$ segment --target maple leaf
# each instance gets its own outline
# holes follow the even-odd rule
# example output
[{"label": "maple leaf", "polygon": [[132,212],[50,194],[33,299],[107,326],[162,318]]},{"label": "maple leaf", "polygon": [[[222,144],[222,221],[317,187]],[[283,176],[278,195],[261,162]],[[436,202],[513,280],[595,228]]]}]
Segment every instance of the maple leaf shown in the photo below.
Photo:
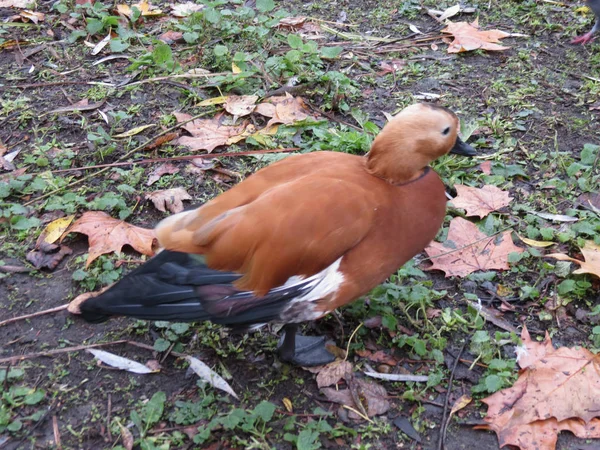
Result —
[{"label": "maple leaf", "polygon": [[584,262],[560,253],[556,253],[545,255],[545,257],[551,257],[559,260],[575,262],[581,267],[573,272],[575,274],[579,274],[590,273],[600,278],[600,246],[594,243],[594,241],[586,241],[584,247],[579,249],[584,257]]},{"label": "maple leaf", "polygon": [[226,101],[224,106],[225,110],[234,116],[239,117],[247,115],[252,113],[256,107],[256,102],[259,97],[255,95],[245,95],[239,96],[233,95],[227,97]]},{"label": "maple leaf", "polygon": [[258,113],[264,116],[271,118],[267,124],[267,128],[275,124],[281,123],[286,124],[292,124],[299,121],[304,120],[309,117],[309,115],[304,102],[301,97],[294,97],[288,93],[284,96],[274,96],[269,98],[264,102],[258,105],[255,110]]},{"label": "maple leaf", "polygon": [[478,216],[482,218],[486,216],[490,213],[508,205],[512,199],[508,193],[492,185],[486,185],[482,188],[476,188],[463,185],[456,185],[457,195],[450,203],[457,208],[465,209],[467,216]]},{"label": "maple leaf", "polygon": [[496,236],[488,236],[479,230],[476,225],[461,217],[456,217],[450,223],[447,240],[443,243],[433,242],[424,250],[432,260],[433,264],[428,270],[440,270],[444,272],[446,277],[453,276],[463,277],[478,270],[508,270],[508,254],[514,252],[521,254],[524,250],[514,245],[510,231],[506,231]]},{"label": "maple leaf", "polygon": [[152,171],[147,181],[147,185],[150,186],[160,179],[161,176],[168,174],[175,174],[179,172],[179,168],[171,163],[163,163]]},{"label": "maple leaf", "polygon": [[449,44],[448,53],[456,53],[470,51],[478,49],[493,51],[502,51],[510,48],[510,47],[499,45],[500,39],[511,36],[511,34],[498,30],[493,30],[483,31],[479,29],[478,19],[475,19],[471,24],[464,22],[449,22],[448,26],[441,31],[445,33],[452,35],[455,39]]},{"label": "maple leaf", "polygon": [[[198,119],[187,123],[182,127],[193,136],[184,136],[178,139],[176,143],[189,147],[191,151],[200,150],[206,150],[209,154],[217,147],[223,145],[228,144],[230,139],[243,133],[246,128],[246,124],[231,126],[221,124],[222,114],[211,119]],[[175,112],[174,115],[179,123],[188,120],[192,117],[187,114]]]},{"label": "maple leaf", "polygon": [[585,439],[600,438],[600,420],[598,416],[597,400],[600,395],[600,357],[582,348],[572,348],[562,347],[555,350],[547,333],[545,340],[541,343],[532,340],[526,328],[522,332],[522,345],[519,349],[519,364],[522,368],[517,381],[512,387],[498,392],[482,401],[488,405],[488,410],[484,425],[474,427],[496,431],[500,447],[512,445],[524,450],[554,450],[559,432],[565,430]]},{"label": "maple leaf", "polygon": [[97,211],[87,211],[63,234],[62,238],[72,232],[82,233],[88,236],[89,243],[88,258],[86,262],[86,268],[97,258],[103,254],[115,252],[119,253],[124,245],[129,245],[142,254],[150,256],[154,255],[154,247],[156,240],[154,230],[138,227],[117,219],[113,218],[105,212]]},{"label": "maple leaf", "polygon": [[155,191],[145,195],[146,199],[151,200],[155,207],[162,212],[166,212],[167,209],[174,214],[184,210],[183,200],[191,200],[192,198],[185,189],[179,187],[177,188]]}]

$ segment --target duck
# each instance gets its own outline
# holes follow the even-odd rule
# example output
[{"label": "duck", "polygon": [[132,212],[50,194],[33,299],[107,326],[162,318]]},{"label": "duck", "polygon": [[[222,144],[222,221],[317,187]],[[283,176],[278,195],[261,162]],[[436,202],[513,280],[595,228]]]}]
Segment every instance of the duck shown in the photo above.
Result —
[{"label": "duck", "polygon": [[580,44],[584,45],[594,40],[596,32],[600,31],[600,0],[587,0],[586,5],[591,9],[595,16],[595,22],[591,30],[583,35],[577,37],[570,42],[573,44]]},{"label": "duck", "polygon": [[169,321],[210,321],[237,330],[256,328],[268,323],[283,324],[283,335],[278,344],[278,355],[283,362],[303,366],[316,366],[330,363],[336,358],[327,348],[324,337],[303,335],[298,332],[300,323],[319,319],[368,293],[421,251],[433,240],[442,225],[446,210],[445,187],[437,173],[429,166],[431,162],[449,153],[474,157],[476,150],[458,137],[459,120],[455,113],[444,107],[428,103],[418,103],[406,107],[389,121],[375,138],[367,155],[355,155],[332,151],[320,151],[289,156],[254,173],[235,186],[199,207],[167,217],[156,226],[155,231],[161,251],[100,295],[88,299],[80,305],[81,316],[88,322],[102,322],[113,316],[126,316],[139,319]]}]

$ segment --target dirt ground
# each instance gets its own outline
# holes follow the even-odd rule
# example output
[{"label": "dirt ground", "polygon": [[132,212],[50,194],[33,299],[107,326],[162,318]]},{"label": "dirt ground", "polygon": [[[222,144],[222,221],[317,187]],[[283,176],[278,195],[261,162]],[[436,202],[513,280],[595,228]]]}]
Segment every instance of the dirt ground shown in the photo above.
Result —
[{"label": "dirt ground", "polygon": [[[366,361],[355,350],[383,351],[397,361],[391,371],[424,374],[439,371],[441,383],[427,388],[410,383],[385,383],[391,408],[371,422],[353,420],[320,392],[312,372],[282,364],[276,357],[277,330],[267,329],[239,337],[213,324],[198,324],[177,336],[160,324],[118,318],[102,324],[88,324],[64,310],[0,326],[0,359],[110,341],[127,340],[154,346],[159,338],[172,344],[166,353],[117,343],[102,349],[142,362],[158,359],[162,368],[156,374],[138,375],[98,365],[87,351],[67,351],[0,365],[0,374],[16,367],[25,370],[18,383],[44,392],[44,399],[33,404],[1,405],[23,421],[21,430],[0,432],[0,449],[107,449],[128,447],[119,430],[129,428],[139,448],[278,448],[437,449],[449,376],[454,375],[450,404],[478,384],[487,367],[478,363],[470,338],[475,329],[466,325],[444,333],[443,363],[398,344],[398,334],[432,336],[419,329],[420,319],[396,304],[377,303],[379,292],[316,323],[306,325],[305,333],[326,335],[344,349],[357,326],[388,308],[397,319],[398,327],[392,334],[385,326],[362,327],[352,344],[349,361],[358,368]],[[327,68],[344,71],[358,91],[343,100],[381,127],[385,122],[384,111],[391,113],[425,95],[442,96],[438,101],[479,126],[469,142],[479,150],[480,160],[436,167],[453,196],[453,184],[486,183],[477,167],[485,158],[516,174],[495,181],[515,198],[511,205],[481,227],[511,226],[521,236],[531,227],[554,229],[554,236],[568,232],[566,223],[532,224],[525,215],[533,209],[562,215],[577,207],[576,199],[581,192],[598,190],[598,170],[595,164],[585,187],[562,169],[565,159],[578,159],[584,144],[599,144],[600,45],[577,46],[568,41],[591,28],[593,16],[577,11],[577,5],[540,1],[472,2],[475,13],[463,13],[451,19],[471,21],[477,16],[482,27],[526,35],[504,39],[505,51],[448,54],[440,37],[418,42],[408,24],[437,37],[441,26],[425,11],[450,7],[453,2],[405,1],[326,1],[318,2],[276,2],[276,11],[285,8],[291,17],[307,16],[344,32],[360,35],[363,41],[323,32],[326,42],[346,48],[341,59],[326,62]],[[104,101],[111,111],[130,110],[132,118],[114,133],[147,123],[169,125],[162,119],[176,109],[195,114],[194,101],[221,95],[216,87],[185,79],[110,90],[82,84],[89,81],[119,82],[130,76],[128,60],[115,60],[108,65],[91,65],[105,53],[93,57],[79,39],[75,44],[66,39],[81,23],[68,21],[72,3],[63,14],[47,2],[39,2],[34,10],[46,13],[45,21],[34,27],[1,26],[3,40],[15,39],[28,45],[5,45],[0,52],[1,93],[0,140],[9,150],[22,149],[14,162],[16,169],[28,167],[28,173],[116,162],[125,151],[122,142],[104,155],[89,140],[104,122],[96,111],[52,115],[47,111],[86,98],[91,102]],[[130,178],[145,179],[154,167],[140,164],[135,174],[131,166],[110,170],[67,190],[83,197],[72,211],[48,208],[47,200],[32,203],[25,216],[41,218],[40,226],[23,230],[13,226],[8,206],[35,201],[42,192],[12,192],[2,199],[0,265],[31,268],[28,273],[0,273],[0,321],[64,305],[76,296],[108,284],[102,274],[119,277],[135,267],[140,255],[128,248],[122,256],[109,255],[105,261],[124,262],[117,268],[98,268],[95,287],[73,279],[73,273],[83,268],[88,245],[84,235],[72,234],[63,241],[74,250],[53,270],[36,270],[25,260],[44,224],[62,215],[87,211],[86,203],[108,192],[119,192],[133,213],[126,220],[138,226],[151,227],[164,216],[145,201]],[[593,350],[592,328],[598,323],[589,313],[597,304],[598,280],[592,276],[568,276],[588,283],[561,308],[548,307],[561,280],[535,254],[498,273],[492,284],[506,289],[512,311],[503,310],[502,320],[520,330],[524,323],[538,338],[549,330],[555,346],[582,346]],[[175,162],[182,172],[159,181],[160,185],[184,184],[197,205],[221,193],[265,163],[251,158],[222,158],[219,172],[206,171],[202,176],[183,171],[188,162]],[[433,302],[434,309],[467,312],[465,293],[476,294],[490,309],[502,310],[484,278],[445,278],[441,272],[426,272],[427,290],[446,292]],[[445,449],[497,449],[499,444],[494,432],[472,429],[486,415],[481,393],[449,423]],[[205,442],[193,443],[198,428],[236,408],[251,412],[263,399],[277,406],[274,415],[259,427],[216,427]],[[200,383],[183,360],[168,353],[172,350],[196,356],[225,377],[239,396],[239,401]],[[344,123],[357,124],[350,112],[332,106],[327,87],[299,94],[322,111],[329,127],[346,130]],[[165,410],[148,427],[144,440],[133,425],[132,412],[141,410],[159,390],[166,394]],[[593,239],[600,225],[592,221],[592,231],[578,231],[554,250],[574,254],[585,239]],[[556,449],[600,449],[600,443],[561,433]],[[202,60],[193,46],[180,42],[172,46],[181,63]],[[305,150],[317,149],[318,135],[304,131],[278,146],[300,142]],[[54,190],[89,173],[84,171],[48,176]],[[417,440],[400,431],[395,421],[405,417],[418,432]],[[396,51],[389,51],[390,43],[366,41],[367,36],[398,38]],[[514,346],[494,347],[493,353],[514,361]],[[290,442],[304,430],[316,433],[308,444]],[[3,22],[16,23],[14,9],[0,8]],[[157,36],[169,27],[157,21],[145,29]],[[174,149],[167,152],[152,151],[142,157],[177,156]],[[385,72],[381,63],[403,64],[400,71]],[[317,420],[325,420],[333,430],[310,428]],[[491,334],[502,330],[489,321],[481,328]],[[0,183],[9,183],[12,171],[0,171]],[[117,190],[119,182],[134,185],[134,192]],[[466,342],[461,361],[453,372],[454,359]],[[223,92],[249,94],[242,85]],[[202,44],[207,49],[223,41],[218,37]],[[530,285],[540,289],[537,297],[526,296]],[[42,152],[50,159],[50,168],[39,162]],[[45,42],[44,48],[29,55],[27,51]],[[138,80],[162,74],[141,74]],[[8,395],[8,379],[1,392]]]}]

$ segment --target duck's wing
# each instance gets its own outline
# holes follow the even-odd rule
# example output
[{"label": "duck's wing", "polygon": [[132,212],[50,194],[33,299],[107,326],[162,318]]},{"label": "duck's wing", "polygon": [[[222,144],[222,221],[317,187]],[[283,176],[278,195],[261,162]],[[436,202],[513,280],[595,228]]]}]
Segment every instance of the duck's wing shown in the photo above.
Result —
[{"label": "duck's wing", "polygon": [[378,203],[374,193],[355,179],[345,178],[341,177],[319,176],[307,177],[274,186],[251,202],[224,212],[208,221],[204,220],[202,208],[173,216],[161,224],[156,230],[159,242],[164,248],[175,251],[205,255],[207,266],[213,269],[238,273],[243,276],[234,283],[240,289],[253,291],[258,295],[265,295],[269,290],[284,285],[292,276],[309,277],[323,271],[356,245],[374,228],[375,209]]}]

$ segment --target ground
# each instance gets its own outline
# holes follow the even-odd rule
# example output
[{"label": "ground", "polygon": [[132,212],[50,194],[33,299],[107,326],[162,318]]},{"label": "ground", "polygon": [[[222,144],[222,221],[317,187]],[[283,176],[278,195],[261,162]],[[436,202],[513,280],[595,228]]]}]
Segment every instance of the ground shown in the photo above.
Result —
[{"label": "ground", "polygon": [[[511,229],[514,242],[526,252],[509,257],[510,269],[479,271],[465,277],[444,277],[423,254],[369,296],[306,328],[305,333],[325,335],[345,349],[359,379],[367,362],[381,372],[430,375],[429,384],[384,382],[391,408],[367,421],[354,419],[320,392],[312,372],[281,363],[275,355],[278,330],[270,328],[239,336],[212,324],[183,325],[118,319],[91,325],[64,310],[0,325],[0,448],[228,448],[379,448],[437,449],[444,413],[442,405],[469,393],[475,400],[451,419],[445,440],[446,449],[498,449],[495,433],[472,429],[486,414],[482,398],[516,381],[514,345],[524,324],[539,339],[548,330],[555,346],[600,348],[600,327],[596,326],[598,278],[571,273],[577,267],[541,257],[544,253],[564,253],[582,259],[578,249],[599,236],[598,198],[585,210],[579,195],[598,192],[600,45],[570,45],[570,39],[589,30],[594,18],[577,4],[546,1],[473,2],[450,21],[479,21],[480,27],[521,34],[501,41],[509,49],[449,54],[429,7],[445,11],[453,1],[289,1],[207,2],[204,10],[184,19],[174,17],[167,2],[154,4],[164,15],[119,18],[113,6],[99,2],[93,7],[62,0],[29,5],[33,11],[46,14],[37,24],[23,21],[14,8],[0,8],[0,91],[0,157],[19,151],[0,171],[0,321],[64,305],[78,295],[109,284],[140,264],[140,255],[127,246],[122,254],[105,254],[86,268],[88,245],[85,235],[71,233],[62,242],[74,251],[52,269],[36,269],[27,259],[45,225],[58,218],[97,209],[147,229],[169,214],[157,211],[144,193],[183,186],[198,205],[224,191],[274,157],[223,157],[207,163],[163,159],[194,153],[172,141],[147,149],[158,133],[176,125],[174,111],[215,117],[223,104],[200,104],[219,95],[283,95],[278,89],[294,77],[300,88],[287,90],[303,99],[315,119],[280,126],[276,133],[216,147],[214,153],[297,147],[302,152],[327,149],[363,154],[389,114],[424,97],[455,110],[479,156],[471,160],[449,157],[434,164],[453,198],[456,185],[494,185],[514,197],[509,205],[480,220],[468,217],[488,235]],[[101,349],[145,363],[157,359],[162,367],[157,373],[138,375],[101,365],[85,349],[9,361],[9,357],[123,340],[147,344],[148,350],[124,343],[105,346]],[[201,382],[173,352],[196,356],[223,376],[238,394],[238,400]],[[592,449],[600,445],[562,433],[556,449]],[[153,170],[166,161],[176,167],[150,186],[147,181]],[[502,314],[501,321],[483,320],[470,301]],[[446,239],[450,220],[466,213],[451,207],[438,241]],[[207,69],[217,76],[177,77],[191,69]],[[95,55],[88,44],[96,45],[112,30],[112,41]],[[305,24],[277,26],[283,18],[306,16]],[[125,138],[114,137],[147,123],[154,126]],[[549,251],[518,238],[555,243]],[[268,121],[255,113],[249,118],[258,130]],[[419,436],[397,426],[404,417]],[[117,166],[119,162],[161,158],[157,161]],[[108,168],[61,171],[104,163]],[[83,100],[80,109],[56,110]],[[109,54],[126,56],[94,64]],[[575,223],[564,220],[565,215],[580,219]],[[545,219],[532,213],[555,214]],[[164,36],[168,30],[184,36]],[[447,396],[450,375],[455,379]]]}]

